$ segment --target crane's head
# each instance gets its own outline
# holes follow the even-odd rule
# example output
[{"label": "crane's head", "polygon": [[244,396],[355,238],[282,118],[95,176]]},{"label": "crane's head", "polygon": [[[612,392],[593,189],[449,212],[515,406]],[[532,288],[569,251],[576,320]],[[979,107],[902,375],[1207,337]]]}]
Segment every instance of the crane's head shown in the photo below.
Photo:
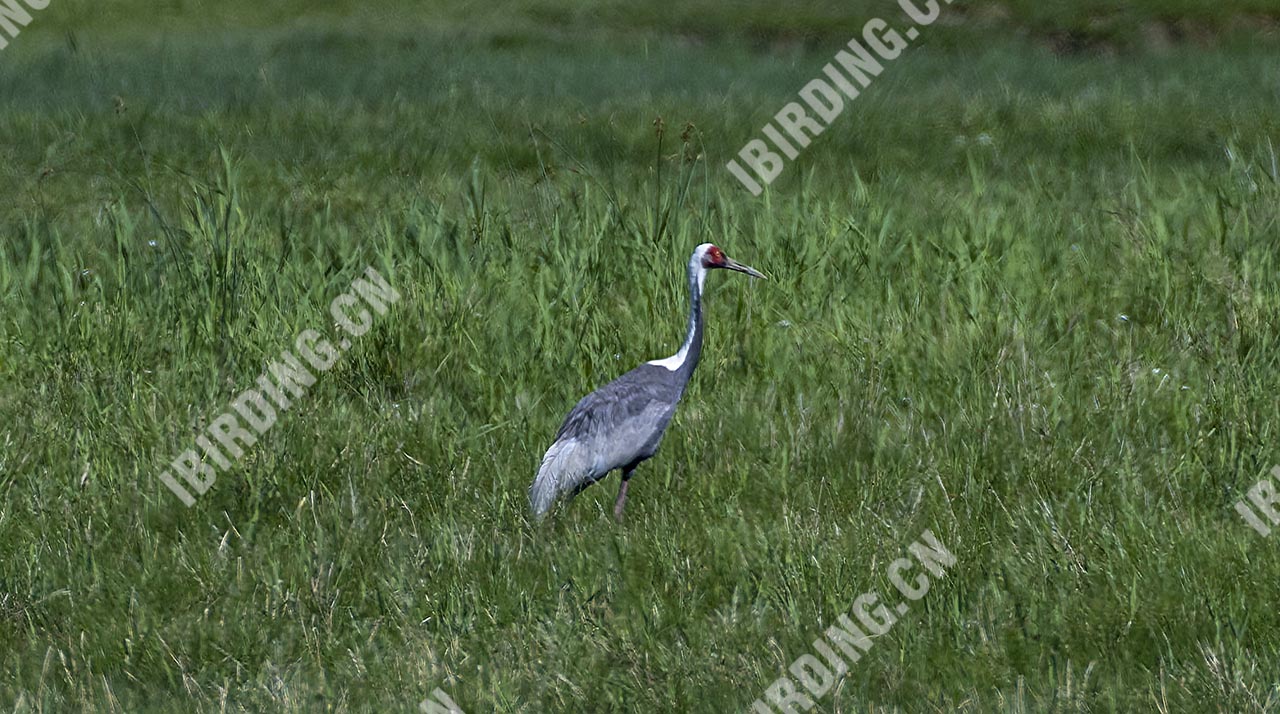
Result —
[{"label": "crane's head", "polygon": [[693,255],[693,261],[704,270],[717,269],[725,269],[737,271],[758,278],[767,279],[765,275],[751,267],[737,262],[730,258],[716,245],[709,243],[705,243],[696,248]]}]

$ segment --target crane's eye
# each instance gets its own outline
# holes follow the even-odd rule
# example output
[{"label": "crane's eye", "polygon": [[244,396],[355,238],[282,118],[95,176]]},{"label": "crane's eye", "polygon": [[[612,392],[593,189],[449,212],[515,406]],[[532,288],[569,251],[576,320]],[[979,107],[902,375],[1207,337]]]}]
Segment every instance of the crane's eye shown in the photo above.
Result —
[{"label": "crane's eye", "polygon": [[725,261],[725,257],[722,251],[717,247],[713,246],[708,252],[708,256],[712,265],[722,265]]}]

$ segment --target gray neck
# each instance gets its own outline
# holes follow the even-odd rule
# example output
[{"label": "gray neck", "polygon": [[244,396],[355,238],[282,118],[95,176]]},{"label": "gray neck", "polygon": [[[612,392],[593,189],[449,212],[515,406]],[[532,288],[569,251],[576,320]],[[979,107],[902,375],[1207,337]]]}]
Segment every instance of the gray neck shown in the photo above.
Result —
[{"label": "gray neck", "polygon": [[687,384],[699,361],[703,338],[703,318],[701,302],[702,282],[706,272],[700,265],[696,266],[691,263],[688,272],[688,278],[691,303],[686,338],[681,350],[685,355],[685,360],[676,371],[683,384]]},{"label": "gray neck", "polygon": [[689,261],[687,273],[691,302],[686,337],[679,351],[674,355],[665,359],[655,360],[648,363],[668,370],[674,373],[680,382],[682,390],[689,380],[700,358],[703,334],[703,320],[701,306],[701,294],[706,270],[701,264],[700,256],[696,254]]}]

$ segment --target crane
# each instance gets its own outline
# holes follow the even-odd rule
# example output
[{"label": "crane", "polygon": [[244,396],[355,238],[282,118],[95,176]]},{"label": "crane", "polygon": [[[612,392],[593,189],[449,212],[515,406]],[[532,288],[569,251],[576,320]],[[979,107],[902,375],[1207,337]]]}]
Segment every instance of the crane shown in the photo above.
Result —
[{"label": "crane", "polygon": [[687,264],[687,275],[691,301],[686,336],[678,352],[667,358],[646,362],[581,399],[567,416],[545,454],[529,494],[531,508],[536,518],[544,517],[561,495],[568,494],[570,499],[614,470],[621,470],[621,483],[614,509],[615,518],[621,522],[629,482],[638,465],[653,456],[699,361],[704,325],[701,301],[705,277],[710,270],[726,269],[765,279],[759,271],[728,258],[720,248],[710,243],[703,243],[694,250]]}]

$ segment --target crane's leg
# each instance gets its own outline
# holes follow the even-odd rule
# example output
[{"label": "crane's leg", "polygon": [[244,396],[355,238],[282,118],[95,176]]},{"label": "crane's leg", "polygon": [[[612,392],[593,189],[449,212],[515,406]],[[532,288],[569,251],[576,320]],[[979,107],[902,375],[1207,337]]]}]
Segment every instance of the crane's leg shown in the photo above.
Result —
[{"label": "crane's leg", "polygon": [[614,509],[615,519],[619,522],[623,521],[623,511],[625,504],[629,482],[635,467],[632,467],[624,469],[620,487]]}]

